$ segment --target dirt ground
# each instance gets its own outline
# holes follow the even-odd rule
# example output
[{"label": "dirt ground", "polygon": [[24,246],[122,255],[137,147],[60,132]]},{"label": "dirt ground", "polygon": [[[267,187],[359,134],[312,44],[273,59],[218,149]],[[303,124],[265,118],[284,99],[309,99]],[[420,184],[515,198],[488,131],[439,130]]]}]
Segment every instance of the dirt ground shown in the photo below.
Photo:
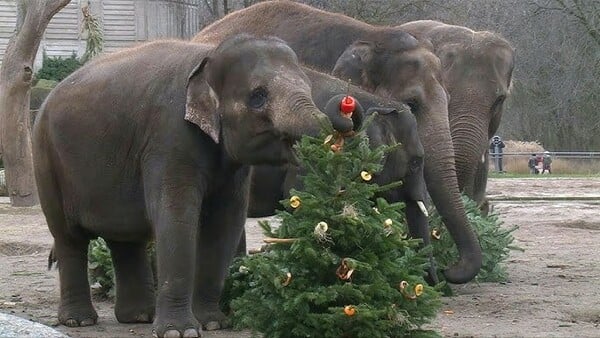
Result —
[{"label": "dirt ground", "polygon": [[[447,336],[470,337],[600,337],[600,198],[600,179],[577,179],[533,178],[529,179],[492,179],[488,186],[488,194],[496,211],[507,226],[515,224],[520,227],[514,234],[517,243],[525,252],[513,252],[507,264],[510,281],[503,283],[470,284],[453,287],[457,296],[445,298],[443,308],[432,326]],[[0,205],[0,311],[49,325],[57,326],[56,312],[59,294],[57,270],[46,271],[47,257],[52,241],[39,208],[11,208],[5,199]],[[56,327],[61,331],[73,337],[151,337],[150,325],[119,324],[115,320],[110,302],[95,302],[99,315],[99,324],[93,327],[79,328]],[[249,248],[260,247],[261,234],[254,220],[249,220],[247,227],[249,234]],[[204,337],[250,337],[249,332],[221,331],[205,332]],[[535,200],[521,201],[509,200],[519,197],[552,197],[552,201]],[[575,200],[574,197],[588,200]]]}]

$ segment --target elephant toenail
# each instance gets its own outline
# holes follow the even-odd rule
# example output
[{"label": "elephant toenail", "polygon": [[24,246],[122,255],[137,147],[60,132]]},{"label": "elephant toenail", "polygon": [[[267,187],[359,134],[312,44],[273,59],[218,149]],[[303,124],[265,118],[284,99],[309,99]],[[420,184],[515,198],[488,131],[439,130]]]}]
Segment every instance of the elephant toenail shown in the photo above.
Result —
[{"label": "elephant toenail", "polygon": [[201,336],[198,331],[198,330],[191,328],[184,330],[183,338],[197,338]]},{"label": "elephant toenail", "polygon": [[181,335],[179,331],[175,330],[169,330],[165,332],[163,337],[166,338],[181,338]]},{"label": "elephant toenail", "polygon": [[69,319],[64,322],[65,327],[66,326],[71,327],[75,327],[79,326],[79,324],[77,320],[73,319]]},{"label": "elephant toenail", "polygon": [[219,330],[221,327],[220,323],[217,321],[208,321],[204,326],[207,331]]}]

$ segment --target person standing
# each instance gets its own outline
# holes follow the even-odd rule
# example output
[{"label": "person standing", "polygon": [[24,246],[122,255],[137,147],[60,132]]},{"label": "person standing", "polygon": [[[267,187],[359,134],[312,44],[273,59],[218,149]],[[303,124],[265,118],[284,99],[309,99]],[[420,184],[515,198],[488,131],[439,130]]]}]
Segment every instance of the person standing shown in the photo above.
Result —
[{"label": "person standing", "polygon": [[536,161],[536,154],[532,154],[529,158],[528,163],[529,171],[530,169],[530,174],[537,174]]},{"label": "person standing", "polygon": [[503,171],[502,157],[503,149],[505,145],[500,137],[496,135],[495,137],[494,135],[490,144],[490,154],[491,154],[494,161],[495,168],[496,172],[502,173]]},{"label": "person standing", "polygon": [[544,153],[543,160],[543,166],[542,175],[547,170],[549,174],[553,174],[551,172],[551,167],[552,159],[549,151],[545,151]]}]

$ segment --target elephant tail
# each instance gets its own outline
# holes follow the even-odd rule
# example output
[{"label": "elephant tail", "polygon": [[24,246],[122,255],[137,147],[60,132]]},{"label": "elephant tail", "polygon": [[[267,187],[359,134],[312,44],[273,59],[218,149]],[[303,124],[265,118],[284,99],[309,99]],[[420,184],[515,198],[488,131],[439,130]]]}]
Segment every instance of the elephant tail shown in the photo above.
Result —
[{"label": "elephant tail", "polygon": [[58,260],[55,254],[55,248],[53,244],[48,257],[48,263],[47,268],[49,272],[51,270],[53,265],[54,265],[55,262],[58,269]]}]

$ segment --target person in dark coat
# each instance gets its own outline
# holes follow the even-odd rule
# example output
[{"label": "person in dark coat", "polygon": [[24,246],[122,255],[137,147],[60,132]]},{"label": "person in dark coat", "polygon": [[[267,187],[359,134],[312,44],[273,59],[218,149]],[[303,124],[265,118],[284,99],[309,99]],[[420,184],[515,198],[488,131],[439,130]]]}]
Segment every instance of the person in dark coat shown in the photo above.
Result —
[{"label": "person in dark coat", "polygon": [[498,137],[497,135],[492,138],[492,140],[490,144],[490,153],[494,162],[496,172],[498,172],[502,173],[503,171],[502,157],[503,149],[505,146],[499,135]]}]

